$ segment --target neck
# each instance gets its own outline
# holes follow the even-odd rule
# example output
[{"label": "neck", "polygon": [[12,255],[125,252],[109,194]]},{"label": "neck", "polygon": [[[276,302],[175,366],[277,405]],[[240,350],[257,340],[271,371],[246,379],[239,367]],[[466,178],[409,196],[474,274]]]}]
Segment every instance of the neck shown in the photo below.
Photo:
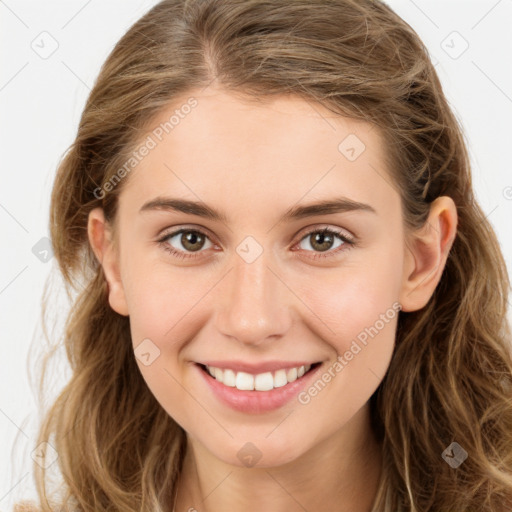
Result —
[{"label": "neck", "polygon": [[295,459],[278,466],[266,467],[240,467],[224,463],[215,457],[198,441],[187,437],[187,448],[176,498],[175,512],[216,512],[236,509],[252,512],[267,510],[274,512],[311,512],[323,510],[346,512],[357,510],[361,512],[371,512],[380,477],[381,467],[381,450],[371,430],[369,419],[369,407],[367,403],[348,423],[333,435],[316,444],[314,448]]}]

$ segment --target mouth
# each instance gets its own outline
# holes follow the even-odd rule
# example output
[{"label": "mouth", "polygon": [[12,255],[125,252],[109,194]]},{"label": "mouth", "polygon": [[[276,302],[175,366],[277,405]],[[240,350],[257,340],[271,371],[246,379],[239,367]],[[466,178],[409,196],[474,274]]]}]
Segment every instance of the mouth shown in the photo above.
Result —
[{"label": "mouth", "polygon": [[[257,374],[210,366],[203,363],[194,362],[193,366],[197,369],[198,375],[205,385],[205,398],[210,396],[225,406],[242,413],[254,415],[268,413],[277,410],[296,399],[303,390],[312,383],[315,377],[321,370],[323,363],[302,364],[298,367],[292,367],[282,368],[282,362],[271,371]],[[236,365],[234,361],[228,362],[218,362],[219,366]],[[266,369],[271,368],[272,364],[266,363]],[[245,369],[249,368],[245,364]]]},{"label": "mouth", "polygon": [[227,388],[234,388],[241,391],[267,392],[276,389],[286,387],[296,381],[300,380],[313,371],[323,363],[317,362],[312,364],[301,365],[296,367],[258,373],[257,374],[225,368],[221,368],[199,363],[195,363],[209,378],[214,380]]}]

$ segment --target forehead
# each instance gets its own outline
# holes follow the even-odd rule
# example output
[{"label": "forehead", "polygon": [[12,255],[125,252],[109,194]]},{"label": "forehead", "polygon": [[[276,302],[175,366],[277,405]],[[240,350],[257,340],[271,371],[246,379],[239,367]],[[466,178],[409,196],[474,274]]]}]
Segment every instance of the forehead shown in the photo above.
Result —
[{"label": "forehead", "polygon": [[250,207],[260,208],[269,203],[284,203],[286,208],[302,198],[322,198],[334,193],[359,201],[378,203],[383,201],[382,193],[392,194],[391,181],[384,166],[384,149],[378,129],[369,123],[337,115],[317,103],[295,96],[280,96],[260,101],[256,98],[246,98],[216,88],[204,91],[194,90],[176,99],[153,119],[145,136],[145,140],[151,139],[151,149],[138,163],[127,184],[128,192],[140,205],[149,198],[168,192],[195,200],[229,201],[233,208],[246,209]]}]

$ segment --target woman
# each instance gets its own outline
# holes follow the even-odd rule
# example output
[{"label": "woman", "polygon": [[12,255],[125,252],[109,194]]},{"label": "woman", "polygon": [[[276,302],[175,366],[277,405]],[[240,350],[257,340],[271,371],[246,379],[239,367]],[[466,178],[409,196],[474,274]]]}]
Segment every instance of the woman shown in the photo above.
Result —
[{"label": "woman", "polygon": [[52,195],[51,230],[54,251],[66,282],[84,281],[69,316],[64,340],[74,375],[46,415],[38,440],[58,461],[64,484],[50,495],[44,463],[34,465],[42,510],[205,511],[233,510],[258,511],[503,511],[512,509],[512,434],[510,330],[505,318],[509,279],[495,234],[475,200],[463,134],[448,105],[427,52],[415,32],[382,2],[346,0],[303,1],[163,0],[131,28],[108,57],[84,109],[77,137],[59,168]]}]

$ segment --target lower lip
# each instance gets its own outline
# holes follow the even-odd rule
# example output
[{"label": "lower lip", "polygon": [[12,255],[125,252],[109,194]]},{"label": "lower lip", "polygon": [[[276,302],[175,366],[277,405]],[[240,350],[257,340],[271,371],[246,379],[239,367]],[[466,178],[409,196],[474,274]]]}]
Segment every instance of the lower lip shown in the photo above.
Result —
[{"label": "lower lip", "polygon": [[251,414],[258,414],[275,410],[281,407],[290,401],[295,397],[306,387],[322,365],[318,365],[293,382],[289,383],[284,386],[267,391],[247,390],[239,390],[235,387],[230,387],[226,386],[215,379],[200,366],[197,363],[195,366],[216,397],[223,403],[238,411]]}]

